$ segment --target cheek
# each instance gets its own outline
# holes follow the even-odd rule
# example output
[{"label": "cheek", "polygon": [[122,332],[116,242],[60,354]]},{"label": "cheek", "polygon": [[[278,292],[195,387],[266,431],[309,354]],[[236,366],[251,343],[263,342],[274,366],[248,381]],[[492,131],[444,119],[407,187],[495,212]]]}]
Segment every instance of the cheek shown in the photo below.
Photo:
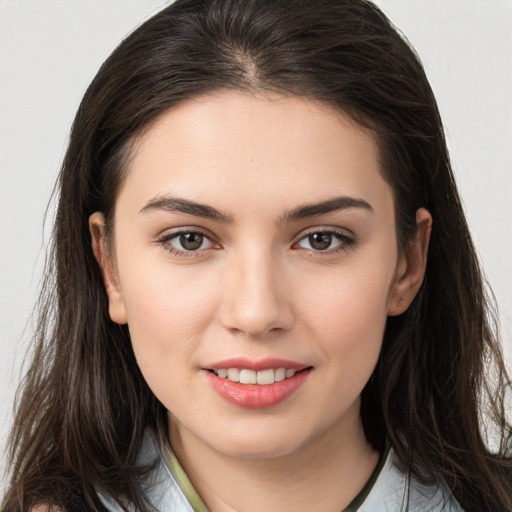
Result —
[{"label": "cheek", "polygon": [[384,322],[387,317],[387,309],[391,278],[390,273],[382,273],[374,269],[367,267],[360,270],[351,269],[346,272],[342,269],[331,276],[328,282],[322,287],[320,282],[314,278],[305,282],[303,290],[298,293],[308,299],[306,311],[310,311],[313,316],[318,319],[318,323],[328,329],[338,330],[341,326],[344,333],[350,331],[355,337],[360,333],[364,333],[374,325]]},{"label": "cheek", "polygon": [[127,260],[124,268],[120,268],[120,279],[127,313],[128,323],[134,351],[141,370],[151,386],[151,380],[167,375],[171,378],[169,365],[172,364],[174,374],[191,365],[194,352],[199,344],[202,333],[208,328],[214,315],[214,307],[212,299],[214,292],[193,268],[180,268],[178,272],[172,272],[171,266],[152,261],[146,264],[131,265]]},{"label": "cheek", "polygon": [[344,368],[344,372],[353,375],[360,369],[363,374],[371,372],[380,352],[387,316],[389,292],[394,273],[393,260],[381,263],[374,261],[372,265],[355,265],[345,268],[341,267],[331,274],[329,280],[324,280],[324,286],[320,286],[322,279],[303,280],[303,290],[295,292],[297,296],[303,296],[309,299],[303,303],[300,313],[311,332],[310,337],[318,342],[326,357],[336,361]]},{"label": "cheek", "polygon": [[125,267],[120,269],[120,280],[122,284],[122,291],[130,324],[141,323],[146,327],[158,329],[162,325],[174,326],[174,330],[178,329],[183,333],[196,328],[211,307],[211,298],[214,293],[204,273],[194,266],[187,267],[183,266],[175,270],[171,264],[159,261],[156,257],[143,264],[127,261]]}]

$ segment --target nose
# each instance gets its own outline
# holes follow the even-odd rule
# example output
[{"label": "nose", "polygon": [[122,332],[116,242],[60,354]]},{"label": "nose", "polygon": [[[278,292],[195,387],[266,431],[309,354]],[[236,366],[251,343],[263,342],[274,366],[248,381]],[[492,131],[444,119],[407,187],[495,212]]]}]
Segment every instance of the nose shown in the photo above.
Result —
[{"label": "nose", "polygon": [[269,335],[289,330],[293,324],[294,317],[290,293],[283,270],[272,255],[253,254],[249,256],[240,255],[232,261],[228,272],[224,280],[221,320],[224,327],[234,333],[239,333],[254,338],[262,338]]}]

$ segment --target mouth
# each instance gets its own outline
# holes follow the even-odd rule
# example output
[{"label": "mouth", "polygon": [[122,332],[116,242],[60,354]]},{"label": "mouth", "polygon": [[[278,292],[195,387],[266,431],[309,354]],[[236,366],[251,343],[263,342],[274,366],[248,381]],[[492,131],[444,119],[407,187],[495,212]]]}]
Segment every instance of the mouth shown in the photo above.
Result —
[{"label": "mouth", "polygon": [[298,373],[311,368],[310,366],[299,370],[291,368],[280,367],[273,369],[273,368],[257,371],[244,368],[228,368],[208,369],[209,372],[222,379],[226,379],[232,382],[249,385],[271,385],[275,383],[284,381],[293,377]]},{"label": "mouth", "polygon": [[221,397],[233,405],[248,409],[264,409],[273,407],[287,400],[298,392],[311,374],[314,367],[295,362],[272,358],[256,361],[252,361],[245,358],[234,358],[213,364],[209,367],[203,369],[211,388]]}]

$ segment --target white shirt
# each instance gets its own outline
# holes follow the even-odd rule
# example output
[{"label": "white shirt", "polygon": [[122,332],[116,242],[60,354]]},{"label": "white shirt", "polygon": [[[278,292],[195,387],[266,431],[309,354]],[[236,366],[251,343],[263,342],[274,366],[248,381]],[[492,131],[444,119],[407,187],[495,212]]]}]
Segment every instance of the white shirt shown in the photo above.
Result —
[{"label": "white shirt", "polygon": [[[356,512],[464,512],[449,490],[446,485],[432,486],[425,486],[413,478],[409,478],[395,467],[393,450],[390,450],[377,478],[367,497]],[[148,498],[157,510],[161,512],[203,512],[207,509],[195,492],[188,481],[183,486],[188,488],[188,495],[193,494],[192,505],[187,499],[177,480],[186,478],[175,457],[173,462],[177,467],[168,463],[157,442],[152,434],[146,434],[139,460],[141,464],[150,463],[156,459],[157,464],[145,483]],[[123,510],[110,497],[98,492],[103,503],[109,512],[120,512]],[[174,457],[169,447],[169,454]]]}]

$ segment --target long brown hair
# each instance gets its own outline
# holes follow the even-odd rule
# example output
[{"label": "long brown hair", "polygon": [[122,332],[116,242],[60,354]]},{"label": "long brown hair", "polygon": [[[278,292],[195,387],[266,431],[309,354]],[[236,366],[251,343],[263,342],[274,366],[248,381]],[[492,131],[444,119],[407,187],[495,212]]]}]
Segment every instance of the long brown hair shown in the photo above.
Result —
[{"label": "long brown hair", "polygon": [[[346,113],[371,130],[379,143],[383,173],[394,190],[398,244],[403,248],[415,233],[415,211],[427,207],[434,219],[426,278],[408,312],[388,320],[378,365],[363,392],[361,413],[367,439],[379,450],[388,439],[404,469],[423,481],[445,481],[466,511],[512,511],[512,461],[510,457],[510,426],[505,419],[504,397],[508,382],[495,329],[494,318],[454,181],[437,105],[418,57],[375,4],[362,0],[178,0],[138,28],[108,58],[88,89],[76,115],[58,183],[60,193],[51,261],[46,271],[32,366],[25,378],[10,439],[10,469],[12,480],[3,505],[4,512],[24,511],[41,502],[69,510],[100,510],[96,492],[101,489],[123,504],[133,503],[137,510],[150,510],[139,487],[144,470],[135,463],[146,427],[161,435],[166,431],[166,411],[149,390],[136,364],[127,328],[110,322],[101,274],[92,253],[87,217],[99,209],[111,224],[113,208],[134,139],[163,113],[181,102],[220,89],[273,92],[303,96],[323,102]],[[483,424],[489,427],[495,451],[490,452]]]}]

